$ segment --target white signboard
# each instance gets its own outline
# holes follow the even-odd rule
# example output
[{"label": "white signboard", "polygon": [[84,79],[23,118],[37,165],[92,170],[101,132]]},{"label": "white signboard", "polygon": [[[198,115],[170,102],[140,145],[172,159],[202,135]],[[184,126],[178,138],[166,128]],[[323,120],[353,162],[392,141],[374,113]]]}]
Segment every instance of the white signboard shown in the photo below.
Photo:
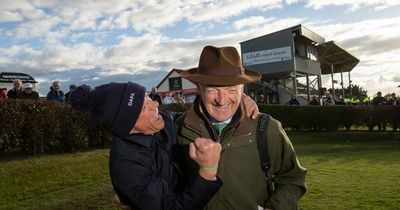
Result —
[{"label": "white signboard", "polygon": [[258,51],[245,53],[243,55],[243,62],[244,66],[248,66],[253,65],[268,63],[283,61],[290,60],[292,59],[291,46],[286,46],[288,47],[284,47],[272,49]]}]

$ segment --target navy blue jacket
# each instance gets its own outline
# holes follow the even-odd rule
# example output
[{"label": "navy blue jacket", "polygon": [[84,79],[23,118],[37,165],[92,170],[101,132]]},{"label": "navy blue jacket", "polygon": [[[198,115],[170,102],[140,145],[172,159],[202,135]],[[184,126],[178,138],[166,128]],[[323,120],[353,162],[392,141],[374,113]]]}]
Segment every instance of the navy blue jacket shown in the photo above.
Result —
[{"label": "navy blue jacket", "polygon": [[56,101],[63,103],[65,99],[65,97],[63,91],[56,92],[51,86],[50,89],[50,90],[47,95],[47,100],[51,100]]},{"label": "navy blue jacket", "polygon": [[165,123],[165,128],[155,135],[132,135],[123,139],[116,137],[113,138],[110,151],[110,174],[113,186],[122,203],[127,204],[132,210],[145,209],[153,210],[164,209],[183,209],[187,210],[198,209],[202,209],[218,190],[222,186],[222,182],[218,177],[216,181],[209,181],[204,179],[198,175],[190,185],[186,186],[180,186],[178,182],[180,173],[178,168],[173,159],[173,150],[176,145],[176,138],[174,124],[172,117],[168,112],[161,112]]}]

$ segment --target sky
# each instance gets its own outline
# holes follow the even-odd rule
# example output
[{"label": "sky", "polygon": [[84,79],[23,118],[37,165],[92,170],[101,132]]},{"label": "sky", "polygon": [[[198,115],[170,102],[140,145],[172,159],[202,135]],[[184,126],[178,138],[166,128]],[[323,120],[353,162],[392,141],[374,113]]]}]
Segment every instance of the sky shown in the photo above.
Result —
[{"label": "sky", "polygon": [[[202,48],[207,45],[222,46],[235,46],[239,51],[241,42],[293,26],[301,24],[325,38],[326,41],[333,41],[359,59],[360,63],[351,71],[352,84],[357,84],[368,91],[368,95],[373,96],[377,91],[400,93],[400,73],[400,1],[396,0],[233,0],[114,0],[0,0],[0,72],[24,72],[38,80],[37,91],[42,95],[46,95],[52,82],[56,80],[61,81],[61,89],[67,93],[69,84],[87,84],[93,87],[110,82],[123,82],[132,81],[143,85],[148,89],[158,84],[172,68],[187,69],[197,66]],[[330,77],[323,76],[323,87],[330,87]],[[348,84],[347,73],[344,77],[344,83]],[[336,74],[334,80],[340,80],[340,74]]]}]

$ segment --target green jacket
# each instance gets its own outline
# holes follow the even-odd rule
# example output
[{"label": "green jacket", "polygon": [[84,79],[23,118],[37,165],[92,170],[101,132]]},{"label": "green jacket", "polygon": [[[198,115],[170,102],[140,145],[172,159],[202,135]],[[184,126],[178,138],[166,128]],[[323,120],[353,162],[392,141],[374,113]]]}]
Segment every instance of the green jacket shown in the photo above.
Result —
[{"label": "green jacket", "polygon": [[190,110],[176,120],[176,125],[178,137],[179,149],[181,149],[181,163],[184,169],[183,174],[187,182],[195,177],[198,171],[198,166],[192,161],[188,155],[188,145],[198,137],[210,138],[221,143],[222,149],[217,175],[223,182],[223,186],[207,205],[206,209],[211,210],[234,209],[240,210],[255,209],[259,206],[272,208],[276,210],[282,209],[286,210],[297,209],[297,205],[298,201],[306,191],[305,179],[307,171],[305,168],[301,167],[291,143],[279,121],[271,118],[267,129],[268,147],[271,162],[271,166],[268,172],[273,178],[274,190],[271,196],[268,195],[266,177],[264,171],[261,170],[259,154],[256,139],[256,135],[257,119],[253,120],[242,115],[243,110],[242,106],[233,118],[231,123],[223,130],[220,137],[218,137],[215,130],[207,118],[203,106],[199,106],[199,100],[196,100]]}]

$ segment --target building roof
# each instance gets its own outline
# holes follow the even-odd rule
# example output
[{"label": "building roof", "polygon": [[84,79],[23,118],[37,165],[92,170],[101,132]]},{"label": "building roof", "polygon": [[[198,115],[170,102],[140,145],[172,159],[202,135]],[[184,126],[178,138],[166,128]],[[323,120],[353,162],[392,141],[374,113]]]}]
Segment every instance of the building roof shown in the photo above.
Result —
[{"label": "building roof", "polygon": [[10,72],[1,72],[0,75],[0,82],[5,83],[14,83],[12,82],[16,79],[18,79],[22,80],[23,83],[38,83],[34,78],[29,75],[24,73]]},{"label": "building roof", "polygon": [[296,38],[298,39],[307,40],[307,42],[324,43],[325,41],[325,39],[323,37],[312,31],[303,25],[299,24],[294,26],[277,31],[270,33],[257,37],[240,42],[241,45],[246,43],[251,42],[255,40],[260,39],[271,36],[271,35],[282,32],[283,31],[291,31]]},{"label": "building roof", "polygon": [[165,80],[167,80],[172,73],[175,72],[179,74],[185,70],[177,69],[173,68],[175,69],[173,69],[160,81],[156,87],[158,90],[159,88],[162,84],[163,84]]},{"label": "building roof", "polygon": [[331,69],[331,64],[333,64],[333,69],[334,73],[346,72],[350,72],[359,62],[359,59],[358,59],[332,41],[330,41],[318,45],[317,48],[318,52],[318,56],[321,68],[321,73],[324,74],[329,74],[332,72]]}]

